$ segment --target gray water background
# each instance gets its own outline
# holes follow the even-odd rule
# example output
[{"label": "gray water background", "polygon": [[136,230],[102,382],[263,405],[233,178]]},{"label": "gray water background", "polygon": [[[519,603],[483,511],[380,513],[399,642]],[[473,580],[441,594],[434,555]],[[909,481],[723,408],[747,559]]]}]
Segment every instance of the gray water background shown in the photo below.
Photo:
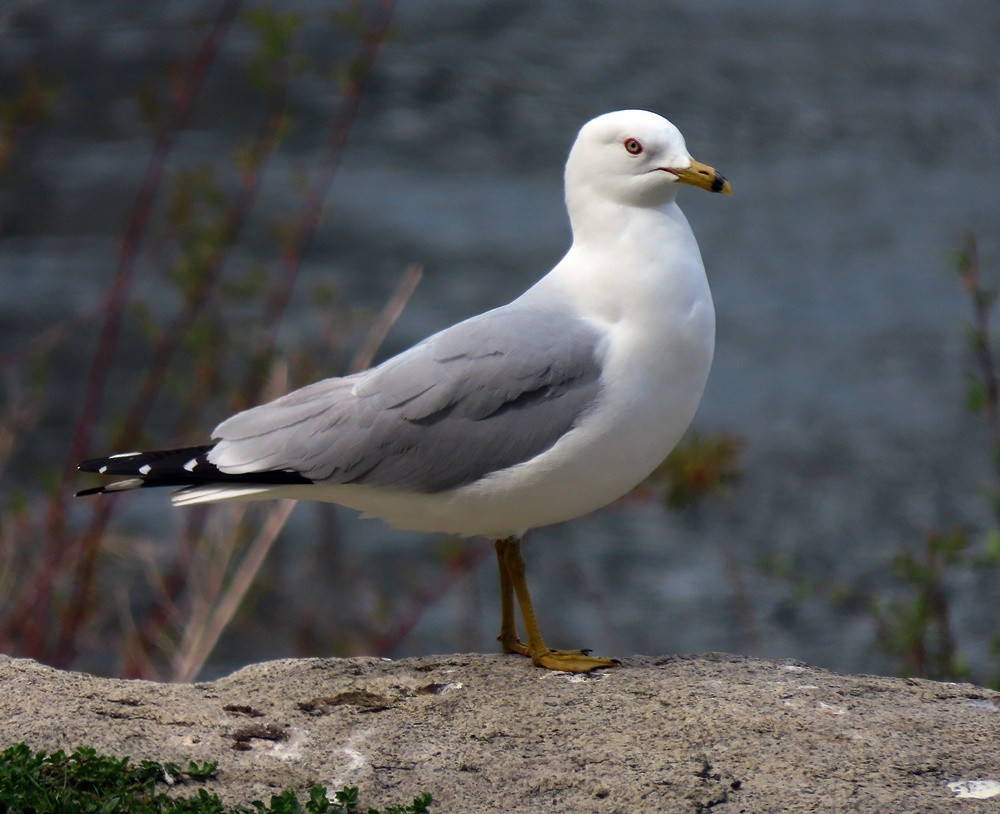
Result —
[{"label": "gray water background", "polygon": [[[734,183],[731,199],[686,190],[679,199],[702,246],[719,316],[716,361],[695,425],[701,433],[733,432],[745,439],[740,485],[695,513],[670,514],[654,504],[621,506],[531,536],[528,573],[549,641],[619,654],[718,650],[801,659],[840,670],[891,671],[893,663],[877,653],[866,596],[889,584],[889,562],[900,546],[918,547],[927,530],[965,524],[978,533],[990,525],[983,489],[991,482],[983,427],[963,409],[965,303],[947,260],[968,231],[979,234],[985,269],[1000,270],[1000,4],[993,0],[846,2],[679,0],[675,2],[402,2],[334,187],[330,211],[307,257],[301,289],[326,277],[352,302],[379,308],[407,263],[423,263],[426,277],[382,350],[388,355],[445,325],[513,298],[557,261],[569,241],[561,188],[562,161],[580,123],[607,110],[635,106],[659,111],[679,125],[694,156],[721,169]],[[63,81],[58,113],[24,154],[0,194],[1,351],[10,350],[98,295],[113,271],[117,237],[150,147],[132,102],[138,82],[159,79],[164,61],[191,54],[190,17],[214,13],[215,4],[6,0],[0,7],[0,77],[5,83],[32,64]],[[435,544],[344,515],[336,570],[350,572],[352,588],[332,591],[294,553],[315,526],[302,506],[270,566],[275,597],[262,617],[245,618],[206,671],[211,675],[251,660],[295,653],[296,614],[359,623],[393,587],[435,578]],[[428,611],[395,654],[492,649],[497,606],[493,563],[486,562]],[[246,31],[229,39],[199,115],[178,146],[175,160],[228,162],[232,136],[247,125],[242,74],[253,43]],[[332,95],[324,84],[307,81],[296,89],[297,122],[288,150],[273,164],[265,210],[279,211],[292,200],[286,179],[318,154]],[[996,629],[999,590],[987,573],[965,571],[951,582],[959,641],[979,671],[989,664],[987,636]],[[32,457],[60,461],[84,363],[97,331],[93,324],[59,357],[66,393]],[[123,514],[123,529],[148,529],[177,522],[163,495],[142,495]],[[281,338],[290,347],[310,331],[303,294]],[[779,579],[759,565],[764,557],[792,562],[794,581]],[[854,601],[838,608],[822,597],[823,588],[843,584]],[[149,265],[141,289],[155,296],[162,285]],[[258,242],[249,239],[234,261],[253,262]],[[279,4],[316,16],[323,3]],[[134,375],[126,357],[117,368],[121,387]],[[31,481],[35,468],[26,464],[7,476]],[[803,581],[818,587],[803,599],[795,590]]]}]

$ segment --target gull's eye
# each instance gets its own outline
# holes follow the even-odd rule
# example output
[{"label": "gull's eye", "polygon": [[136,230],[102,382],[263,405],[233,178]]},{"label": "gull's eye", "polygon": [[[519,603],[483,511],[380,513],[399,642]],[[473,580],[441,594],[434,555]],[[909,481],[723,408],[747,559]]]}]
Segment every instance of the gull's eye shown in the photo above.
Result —
[{"label": "gull's eye", "polygon": [[623,143],[626,151],[632,155],[640,155],[643,151],[643,146],[635,137],[630,137],[625,139]]}]

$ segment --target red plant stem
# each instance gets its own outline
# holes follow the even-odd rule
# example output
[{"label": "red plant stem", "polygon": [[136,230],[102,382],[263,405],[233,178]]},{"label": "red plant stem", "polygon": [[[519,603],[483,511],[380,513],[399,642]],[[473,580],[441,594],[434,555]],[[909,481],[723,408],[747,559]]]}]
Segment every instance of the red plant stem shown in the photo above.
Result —
[{"label": "red plant stem", "polygon": [[418,264],[411,264],[406,267],[392,294],[372,324],[365,338],[352,358],[348,366],[348,373],[357,373],[369,367],[391,328],[399,318],[421,279],[423,274],[423,267]]},{"label": "red plant stem", "polygon": [[[5,172],[20,145],[33,130],[37,129],[42,120],[46,117],[51,101],[57,94],[56,88],[43,88],[34,72],[29,70],[22,78],[22,88],[19,95],[11,100],[14,109],[7,111],[13,114],[13,119],[6,122],[6,132],[0,132],[0,174]],[[3,19],[0,15],[0,33],[4,31]]]},{"label": "red plant stem", "polygon": [[[70,554],[93,545],[93,531],[106,525],[110,510],[104,501],[95,505],[89,530],[73,544],[65,535],[65,518],[77,464],[86,455],[100,410],[104,387],[120,332],[122,319],[133,279],[139,247],[147,231],[166,165],[167,157],[179,133],[189,121],[209,68],[214,62],[229,27],[239,10],[243,0],[225,0],[211,28],[202,41],[185,82],[175,95],[171,119],[158,134],[132,209],[132,214],[120,244],[116,269],[105,304],[105,320],[89,370],[72,440],[58,487],[51,497],[48,511],[46,554],[31,587],[24,592],[0,629],[0,635],[6,638],[29,627],[44,627],[47,616],[43,611],[45,604],[51,600],[53,586],[65,560]],[[40,655],[39,647],[44,647],[45,630],[26,637],[29,655]]]},{"label": "red plant stem", "polygon": [[198,543],[204,532],[208,514],[205,507],[198,507],[189,513],[183,539],[169,571],[163,577],[155,602],[146,616],[140,629],[135,631],[134,645],[123,658],[119,673],[122,678],[150,678],[148,671],[151,660],[149,652],[164,633],[170,621],[172,609],[176,606],[176,600],[188,583],[190,571],[193,564]]},{"label": "red plant stem", "polygon": [[[243,174],[241,190],[227,212],[222,240],[208,262],[208,267],[197,289],[165,332],[157,347],[138,394],[126,419],[112,446],[118,448],[128,446],[137,435],[162,384],[165,373],[185,334],[206,305],[215,289],[230,247],[241,232],[254,205],[264,166],[279,144],[287,95],[287,66],[282,66],[280,81],[276,82],[268,99],[268,111],[254,150],[252,166]],[[145,651],[144,643],[154,641],[168,623],[168,610],[184,587],[187,569],[190,563],[193,543],[202,530],[206,516],[203,511],[197,513],[186,535],[186,544],[164,581],[163,590],[147,617],[135,646]],[[129,678],[142,677],[138,652],[127,661],[122,674]],[[80,589],[91,582],[78,580],[74,604],[81,608],[86,608],[86,596]],[[87,570],[89,576],[96,565],[96,561],[90,561]],[[72,640],[77,632],[73,628],[64,634]],[[73,614],[82,620],[81,613]]]},{"label": "red plant stem", "polygon": [[[37,659],[49,652],[53,621],[45,605],[52,603],[54,586],[59,574],[58,569],[68,553],[68,546],[64,545],[53,551],[51,545],[49,549],[49,560],[37,574],[30,591],[26,591],[4,621],[1,638],[8,641],[13,635],[21,639],[21,651]],[[98,545],[111,514],[113,502],[104,500],[96,503],[87,529],[74,541],[77,547],[86,551]],[[67,666],[57,657],[48,659],[56,666]],[[60,637],[67,620],[63,618],[58,633]]]},{"label": "red plant stem", "polygon": [[479,540],[477,541],[465,541],[457,555],[446,563],[443,572],[435,582],[417,593],[410,607],[396,619],[390,630],[373,638],[372,645],[373,656],[388,657],[394,650],[410,633],[430,607],[442,597],[462,578],[469,574],[493,553],[494,548],[492,540]]},{"label": "red plant stem", "polygon": [[54,502],[60,504],[54,520],[60,527],[63,520],[66,493],[70,491],[77,464],[88,450],[100,409],[104,389],[113,354],[116,348],[128,295],[135,275],[135,266],[139,248],[148,228],[167,163],[167,157],[179,134],[188,123],[210,67],[215,61],[229,27],[239,10],[243,0],[224,0],[211,29],[204,38],[192,64],[187,80],[179,89],[174,99],[171,120],[158,134],[132,209],[132,214],[119,248],[118,260],[106,307],[105,320],[88,374],[81,406],[63,475],[63,482]]},{"label": "red plant stem", "polygon": [[[274,347],[283,316],[291,297],[303,257],[317,231],[327,197],[340,164],[351,128],[357,114],[363,92],[370,78],[373,64],[388,33],[394,7],[394,0],[382,0],[374,22],[368,26],[362,35],[360,51],[353,63],[357,66],[353,78],[346,81],[343,98],[333,120],[328,145],[315,182],[311,186],[297,220],[294,235],[282,252],[278,280],[267,303],[261,324],[261,331],[254,356],[260,359],[266,358]],[[264,381],[264,376],[259,367],[253,366],[245,380],[242,390],[245,403],[250,404],[256,400]]]},{"label": "red plant stem", "polygon": [[268,103],[270,110],[257,143],[253,168],[244,174],[241,187],[227,213],[221,240],[206,263],[207,267],[196,289],[166,330],[156,347],[135,400],[120,430],[111,444],[116,449],[133,444],[161,387],[168,368],[185,335],[202,312],[215,291],[230,248],[241,233],[249,215],[255,204],[264,165],[277,147],[280,137],[287,88],[286,77],[282,77]]},{"label": "red plant stem", "polygon": [[992,299],[983,288],[980,280],[978,250],[977,242],[974,236],[969,236],[963,255],[963,278],[973,304],[975,329],[981,339],[976,346],[980,373],[986,392],[984,411],[991,442],[995,448],[1000,442],[1000,386],[990,334],[990,322]]},{"label": "red plant stem", "polygon": [[[317,182],[311,189],[296,232],[293,256],[284,251],[280,282],[265,311],[265,348],[272,348],[294,286],[301,260],[318,226],[324,203],[340,163],[351,126],[356,116],[361,96],[380,46],[388,32],[393,3],[384,0],[377,21],[363,34],[357,81],[348,84],[343,103],[334,124],[331,142]],[[168,330],[158,348],[140,391],[116,441],[116,445],[128,445],[136,436],[162,382],[162,376],[188,328],[203,308],[218,279],[226,253],[221,247],[212,260],[213,265],[198,291]],[[71,662],[74,655],[73,646],[86,615],[103,534],[110,517],[110,510],[105,510],[95,514],[79,545],[81,553],[71,603],[61,622],[54,663],[58,666]],[[252,207],[259,181],[258,171],[245,184],[236,204],[230,209],[223,246],[228,247],[242,228]],[[260,143],[259,158],[274,150],[280,131],[280,111],[284,104],[285,84],[284,80],[272,100],[272,112]],[[82,448],[74,460],[78,461],[84,453]],[[117,312],[120,319],[123,301]]]},{"label": "red plant stem", "polygon": [[0,372],[10,367],[22,366],[30,359],[43,354],[64,341],[67,335],[75,332],[85,324],[95,318],[105,307],[106,298],[101,297],[70,316],[50,325],[20,347],[0,355]]},{"label": "red plant stem", "polygon": [[[197,288],[167,329],[154,350],[153,357],[126,418],[112,443],[112,448],[119,449],[133,444],[163,383],[166,372],[185,335],[204,308],[215,290],[231,246],[241,232],[254,205],[264,165],[277,146],[280,139],[287,87],[287,66],[282,66],[280,81],[276,82],[268,100],[268,113],[256,145],[252,170],[244,173],[242,185],[227,213],[221,239],[207,262],[207,266]],[[72,645],[86,616],[99,554],[100,543],[111,513],[105,512],[100,515],[100,522],[91,524],[81,546],[82,551],[69,610],[63,617],[56,653],[56,662],[72,659]],[[154,628],[165,623],[165,615],[155,611],[149,616]],[[177,590],[183,585],[183,580],[173,580],[168,584]],[[149,641],[154,630],[144,631]]]}]

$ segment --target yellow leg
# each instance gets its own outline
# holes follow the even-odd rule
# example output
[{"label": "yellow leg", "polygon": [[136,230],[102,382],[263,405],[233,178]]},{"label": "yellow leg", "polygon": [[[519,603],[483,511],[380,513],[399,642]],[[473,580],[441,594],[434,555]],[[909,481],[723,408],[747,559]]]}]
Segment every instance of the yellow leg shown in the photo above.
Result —
[{"label": "yellow leg", "polygon": [[[501,598],[501,629],[498,638],[505,652],[529,656],[535,665],[549,669],[577,673],[585,673],[596,669],[615,666],[618,662],[611,659],[592,657],[583,651],[552,651],[544,643],[536,620],[525,577],[525,564],[520,551],[520,540],[514,537],[495,541],[500,578]],[[528,641],[526,645],[519,640],[517,633],[513,600],[516,594]]]},{"label": "yellow leg", "polygon": [[501,645],[504,653],[530,656],[528,648],[520,641],[517,630],[514,605],[514,590],[506,565],[506,552],[511,538],[494,540],[494,545],[496,553],[500,580],[501,608],[501,624],[499,634],[497,638]]}]

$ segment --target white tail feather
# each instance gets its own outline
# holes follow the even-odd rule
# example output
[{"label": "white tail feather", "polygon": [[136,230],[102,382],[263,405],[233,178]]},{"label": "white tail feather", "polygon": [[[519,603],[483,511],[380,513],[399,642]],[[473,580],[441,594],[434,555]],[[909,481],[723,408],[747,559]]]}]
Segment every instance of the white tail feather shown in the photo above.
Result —
[{"label": "white tail feather", "polygon": [[185,506],[230,501],[241,501],[245,502],[268,499],[281,495],[273,495],[274,487],[265,485],[260,486],[252,485],[208,485],[204,486],[187,488],[173,493],[170,498],[174,506]]}]

